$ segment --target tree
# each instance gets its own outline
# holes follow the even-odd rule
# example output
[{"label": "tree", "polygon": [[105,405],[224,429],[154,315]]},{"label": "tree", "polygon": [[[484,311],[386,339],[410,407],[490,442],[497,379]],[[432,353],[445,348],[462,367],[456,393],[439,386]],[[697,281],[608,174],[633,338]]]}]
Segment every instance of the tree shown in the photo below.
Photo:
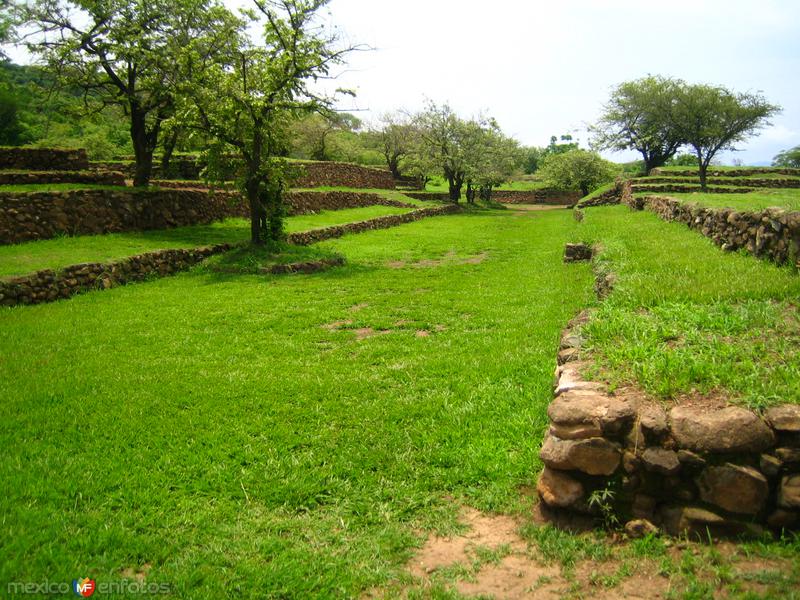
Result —
[{"label": "tree", "polygon": [[11,12],[11,0],[0,0],[0,60],[5,60],[7,57],[1,46],[12,40],[14,28],[13,29],[14,21]]},{"label": "tree", "polygon": [[644,161],[645,173],[649,173],[651,169],[662,166],[676,153],[683,143],[673,125],[673,119],[670,114],[674,107],[674,102],[685,84],[679,80],[657,76],[649,76],[620,84],[613,90],[598,123],[592,127],[594,149],[615,151],[634,150],[640,153]]},{"label": "tree", "polygon": [[486,202],[490,201],[493,188],[506,181],[518,167],[519,153],[519,147],[517,141],[505,136],[494,119],[478,121],[474,120],[469,122],[465,125],[470,129],[465,136],[465,147],[467,194],[468,201],[474,201],[474,187],[478,188],[480,199]]},{"label": "tree", "polygon": [[693,148],[698,164],[701,189],[706,190],[707,170],[713,159],[720,151],[735,150],[735,145],[756,134],[758,130],[769,124],[769,118],[781,111],[779,106],[768,103],[762,95],[751,93],[735,93],[723,87],[699,84],[683,86],[677,96],[671,115],[671,125],[677,137]]},{"label": "tree", "polygon": [[311,114],[304,118],[297,121],[292,127],[292,133],[294,137],[294,146],[304,158],[320,161],[327,161],[334,160],[334,155],[336,148],[335,134],[342,132],[352,133],[361,127],[361,121],[354,115],[332,111],[323,111],[323,112]]},{"label": "tree", "polygon": [[420,154],[419,160],[440,171],[448,182],[450,200],[458,202],[465,179],[467,164],[465,158],[465,146],[472,129],[446,104],[440,106],[429,100],[426,110],[416,116],[414,121],[419,133],[416,152]]},{"label": "tree", "polygon": [[384,113],[380,118],[380,126],[370,131],[370,136],[383,156],[390,171],[396,179],[401,177],[401,161],[412,151],[417,132],[407,116],[402,113]]},{"label": "tree", "polygon": [[[332,99],[314,91],[310,86],[311,81],[328,76],[332,67],[342,62],[345,55],[355,47],[338,48],[338,35],[322,30],[315,19],[317,11],[327,4],[328,0],[256,0],[256,10],[248,13],[253,22],[241,27],[236,37],[235,47],[221,60],[208,64],[199,56],[185,54],[187,70],[195,75],[181,87],[182,106],[178,117],[187,126],[217,141],[209,149],[210,177],[225,179],[225,163],[230,157],[237,168],[239,186],[248,201],[251,224],[251,243],[259,246],[269,240],[279,240],[283,234],[283,207],[282,192],[287,172],[287,162],[280,158],[286,146],[287,128],[292,119],[332,107]],[[246,33],[257,23],[263,25],[264,38],[255,44]]]},{"label": "tree", "polygon": [[232,15],[215,0],[35,0],[21,8],[23,21],[36,29],[26,38],[28,48],[42,57],[64,85],[80,87],[87,105],[101,109],[110,106],[121,106],[129,120],[131,139],[136,160],[134,186],[148,185],[151,173],[154,151],[157,145],[162,124],[174,111],[176,84],[192,74],[179,72],[180,55],[190,51],[208,60],[226,44],[235,25]]},{"label": "tree", "polygon": [[526,174],[532,174],[537,171],[545,155],[545,149],[533,146],[531,147],[524,147],[520,148],[521,160],[523,172]]},{"label": "tree", "polygon": [[565,153],[555,154],[546,158],[540,170],[541,176],[548,185],[557,189],[579,191],[585,196],[598,187],[613,180],[616,173],[615,165],[601,158],[598,154],[583,149],[576,149]]},{"label": "tree", "polygon": [[772,165],[776,167],[795,168],[800,168],[800,146],[796,146],[790,149],[785,150],[776,155],[773,160]]}]

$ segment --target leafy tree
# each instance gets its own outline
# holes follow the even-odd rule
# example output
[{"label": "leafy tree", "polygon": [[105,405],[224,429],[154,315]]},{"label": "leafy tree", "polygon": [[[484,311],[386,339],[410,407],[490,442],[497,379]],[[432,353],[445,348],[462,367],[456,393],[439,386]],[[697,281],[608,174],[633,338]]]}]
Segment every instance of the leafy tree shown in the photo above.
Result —
[{"label": "leafy tree", "polygon": [[465,125],[471,129],[466,138],[466,160],[467,198],[470,202],[474,201],[474,187],[478,187],[480,200],[490,202],[493,188],[508,180],[518,167],[519,161],[519,149],[517,141],[506,137],[492,118],[484,121],[471,121]]},{"label": "leafy tree", "polygon": [[523,171],[526,174],[532,174],[537,171],[545,155],[545,149],[533,146],[531,147],[522,147],[519,151],[522,159],[520,159]]},{"label": "leafy tree", "polygon": [[546,158],[540,170],[543,180],[550,186],[557,189],[579,191],[585,196],[598,187],[612,181],[616,173],[617,169],[615,165],[601,158],[598,154],[583,149],[576,149],[565,153],[555,154]]},{"label": "leafy tree", "polygon": [[665,166],[697,166],[697,159],[695,155],[688,153],[681,153],[675,155],[666,161]]},{"label": "leafy tree", "polygon": [[384,113],[380,118],[380,126],[370,131],[370,137],[384,158],[387,166],[395,178],[402,177],[401,164],[403,160],[413,149],[417,133],[413,125],[404,113]]},{"label": "leafy tree", "polygon": [[796,146],[790,149],[785,150],[776,155],[773,160],[772,165],[776,167],[795,168],[800,168],[800,146]]},{"label": "leafy tree", "polygon": [[752,93],[735,93],[723,87],[699,84],[683,86],[677,96],[671,115],[671,125],[677,137],[693,148],[698,163],[701,189],[706,190],[707,170],[713,159],[720,151],[735,150],[736,144],[757,133],[762,128],[769,124],[769,118],[781,111],[779,106],[771,104],[761,95]]},{"label": "leafy tree", "polygon": [[353,133],[361,127],[361,121],[354,115],[332,111],[324,111],[319,113],[315,113],[297,121],[291,128],[295,147],[301,157],[321,161],[327,161],[342,157],[342,149],[338,147],[336,133]]},{"label": "leafy tree", "polygon": [[426,110],[416,116],[414,121],[418,131],[418,142],[416,151],[419,155],[418,164],[423,164],[442,173],[448,183],[450,200],[458,202],[465,179],[467,170],[466,147],[470,140],[470,135],[474,134],[474,129],[456,115],[447,103],[440,106],[429,100]]},{"label": "leafy tree", "polygon": [[178,71],[183,53],[192,52],[208,62],[230,38],[234,20],[228,11],[214,0],[33,0],[21,8],[23,20],[37,30],[27,37],[28,48],[42,57],[64,85],[81,88],[86,105],[100,107],[117,106],[123,110],[129,121],[131,140],[136,160],[135,185],[147,185],[150,178],[154,151],[157,146],[162,123],[172,115],[175,104],[175,89],[178,82],[191,77],[191,73]]},{"label": "leafy tree", "polygon": [[671,113],[676,99],[684,85],[683,81],[657,76],[650,76],[621,84],[614,89],[599,121],[590,129],[593,133],[593,148],[617,151],[634,150],[640,153],[644,161],[645,173],[656,167],[663,166],[678,150],[683,142],[673,124]]},{"label": "leafy tree", "polygon": [[571,141],[574,140],[570,134],[561,134],[560,139],[561,143],[559,143],[559,137],[555,135],[551,136],[549,145],[544,148],[542,158],[555,154],[565,153],[579,148],[579,143]]},{"label": "leafy tree", "polygon": [[[224,180],[227,159],[232,157],[239,175],[238,182],[249,204],[251,225],[251,242],[256,246],[283,236],[283,207],[282,192],[287,172],[287,162],[281,158],[287,146],[287,129],[290,119],[331,108],[332,99],[315,92],[309,82],[327,76],[353,47],[339,48],[336,34],[323,31],[316,21],[316,14],[329,0],[256,0],[256,9],[248,14],[254,22],[243,24],[235,38],[235,47],[223,59],[207,64],[200,55],[185,54],[186,68],[195,75],[182,86],[181,123],[216,140],[209,150],[209,176]],[[263,25],[264,38],[256,43],[247,36],[247,29],[253,30],[256,23]]]}]

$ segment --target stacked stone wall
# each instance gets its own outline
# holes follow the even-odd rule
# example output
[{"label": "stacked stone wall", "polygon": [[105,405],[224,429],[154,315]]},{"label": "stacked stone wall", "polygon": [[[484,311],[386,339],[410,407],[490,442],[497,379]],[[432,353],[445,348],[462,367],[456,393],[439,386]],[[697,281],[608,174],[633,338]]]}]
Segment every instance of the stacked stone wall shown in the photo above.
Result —
[{"label": "stacked stone wall", "polygon": [[588,364],[581,362],[579,326],[587,320],[585,314],[574,321],[562,337],[556,372],[555,397],[548,409],[549,426],[540,455],[545,467],[537,486],[542,501],[552,511],[605,519],[612,513],[633,534],[661,529],[672,535],[687,534],[700,537],[759,534],[765,529],[796,529],[800,523],[800,405],[780,405],[759,413],[746,408],[722,404],[665,405],[635,393],[610,393],[602,383],[584,380],[580,373]]},{"label": "stacked stone wall", "polygon": [[85,170],[90,167],[85,149],[30,148],[26,147],[0,147],[0,170],[68,171],[73,170]]}]

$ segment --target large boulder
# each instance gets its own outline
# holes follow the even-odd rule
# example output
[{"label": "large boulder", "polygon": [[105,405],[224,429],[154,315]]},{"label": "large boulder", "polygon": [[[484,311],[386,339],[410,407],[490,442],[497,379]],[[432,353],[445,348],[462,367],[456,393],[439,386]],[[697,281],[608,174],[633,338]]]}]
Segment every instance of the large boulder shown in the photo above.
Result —
[{"label": "large boulder", "polygon": [[571,390],[562,393],[554,399],[548,408],[548,415],[551,423],[561,426],[591,426],[601,431],[603,435],[622,435],[630,428],[636,413],[635,406],[632,402],[606,395],[596,391],[586,390]]},{"label": "large boulder", "polygon": [[551,435],[547,435],[539,456],[549,468],[560,470],[576,470],[592,475],[602,475],[607,476],[613,474],[620,464],[621,454],[619,447],[603,438],[591,438],[579,440],[562,440]]},{"label": "large boulder", "polygon": [[584,489],[582,484],[565,473],[561,472],[545,467],[541,475],[537,484],[537,491],[544,502],[548,505],[554,507],[570,507],[584,498]]},{"label": "large boulder", "polygon": [[706,502],[713,504],[730,512],[743,514],[754,515],[761,511],[767,499],[769,488],[767,480],[760,472],[750,467],[736,465],[728,463],[721,466],[711,466],[706,468],[696,480],[701,499]]},{"label": "large boulder", "polygon": [[682,468],[676,452],[658,447],[652,447],[646,449],[642,454],[641,459],[642,463],[647,471],[667,475],[674,475]]},{"label": "large boulder", "polygon": [[702,508],[686,506],[673,506],[664,508],[661,512],[663,529],[669,534],[673,536],[687,535],[693,537],[707,540],[709,535],[715,538],[722,537],[731,537],[745,534],[754,535],[759,535],[762,531],[758,526],[726,518],[708,510]]},{"label": "large boulder", "polygon": [[765,413],[765,418],[770,425],[778,431],[794,433],[800,432],[800,405],[783,405],[768,409]]},{"label": "large boulder", "polygon": [[800,508],[800,474],[795,474],[782,477],[778,498],[778,505],[785,508]]},{"label": "large boulder", "polygon": [[734,407],[712,410],[694,407],[677,406],[670,411],[670,419],[673,436],[681,448],[702,452],[735,453],[761,452],[774,444],[775,436],[771,429],[753,412],[743,408]]}]

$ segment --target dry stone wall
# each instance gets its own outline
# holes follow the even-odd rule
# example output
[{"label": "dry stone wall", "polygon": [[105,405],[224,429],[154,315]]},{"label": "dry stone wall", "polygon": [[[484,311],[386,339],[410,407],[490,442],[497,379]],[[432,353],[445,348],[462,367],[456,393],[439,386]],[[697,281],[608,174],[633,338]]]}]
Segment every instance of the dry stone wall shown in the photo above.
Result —
[{"label": "dry stone wall", "polygon": [[[707,179],[707,184],[717,186],[730,186],[735,185],[746,188],[749,191],[753,191],[749,188],[800,188],[800,178],[750,178],[745,181],[722,177],[713,177]],[[686,185],[692,182],[699,186],[699,178],[695,181],[688,181],[684,178],[661,176],[633,179],[633,184],[654,185],[672,184],[679,185]],[[693,187],[691,191],[698,191],[697,187]]]},{"label": "dry stone wall", "polygon": [[63,171],[76,170],[86,170],[90,167],[85,149],[28,148],[24,147],[0,147],[0,169],[5,170]]},{"label": "dry stone wall", "polygon": [[[681,184],[664,184],[636,183],[634,181],[633,192],[638,193],[642,192],[665,193],[694,193],[701,192],[699,185]],[[722,187],[709,185],[704,193],[727,194],[744,194],[753,192],[754,188],[741,186],[737,187],[730,186]]]},{"label": "dry stone wall", "polygon": [[222,192],[210,193],[200,190],[77,190],[64,192],[0,193],[0,243],[5,244],[51,238],[57,235],[87,235],[136,230],[161,229],[212,222],[228,217],[247,214],[246,207],[238,195]]},{"label": "dry stone wall", "polygon": [[[777,168],[771,167],[757,168],[748,168],[727,169],[717,169],[711,168],[707,170],[707,177],[750,177],[767,174],[777,174],[791,176],[800,176],[800,169],[796,168]],[[656,176],[689,177],[699,177],[697,169],[673,170],[667,170],[660,168],[655,168],[650,171],[649,175]]]},{"label": "dry stone wall", "polygon": [[149,278],[170,275],[189,268],[208,257],[231,249],[231,244],[221,244],[212,246],[190,249],[172,249],[150,252],[107,263],[88,263],[72,265],[60,270],[41,270],[26,276],[0,280],[0,305],[9,306],[49,302],[89,291],[109,288]]},{"label": "dry stone wall", "polygon": [[[541,500],[553,511],[600,518],[610,510],[631,533],[652,531],[658,526],[671,535],[718,536],[761,533],[764,529],[797,529],[800,524],[800,405],[784,405],[771,408],[760,414],[738,406],[710,405],[667,406],[634,393],[611,394],[603,384],[582,378],[580,325],[589,318],[584,314],[572,322],[562,338],[556,369],[555,397],[548,409],[549,427],[540,454],[545,467],[537,486]],[[603,503],[591,501],[606,489],[612,493]]]},{"label": "dry stone wall", "polygon": [[117,171],[0,171],[0,185],[56,184],[73,183],[85,183],[114,186],[126,186],[125,174]]},{"label": "dry stone wall", "polygon": [[629,203],[633,197],[632,194],[632,186],[629,180],[618,179],[610,189],[590,198],[580,200],[576,205],[577,209],[608,205],[613,205],[623,203]]},{"label": "dry stone wall", "polygon": [[338,210],[350,208],[356,208],[379,205],[403,208],[417,208],[413,204],[387,199],[375,194],[354,192],[333,191],[329,192],[288,192],[283,195],[287,206],[288,214],[295,215],[314,213],[323,210]]},{"label": "dry stone wall", "polygon": [[430,217],[456,213],[461,211],[460,206],[453,204],[449,204],[444,206],[425,208],[398,215],[390,215],[352,223],[290,234],[286,240],[290,243],[300,245],[309,245],[323,240],[341,237],[348,234],[388,228]]},{"label": "dry stone wall", "polygon": [[368,189],[395,189],[395,182],[391,174],[388,170],[366,167],[350,163],[330,162],[315,162],[300,162],[293,165],[299,167],[300,175],[291,183],[291,187],[300,188],[329,187],[346,187]]},{"label": "dry stone wall", "polygon": [[744,249],[756,256],[767,258],[779,264],[791,261],[800,266],[800,212],[777,209],[769,209],[753,212],[743,212],[732,209],[722,209],[710,208],[664,196],[647,196],[642,198],[631,198],[626,202],[631,208],[639,210],[645,208],[654,212],[664,220],[680,222],[710,238],[723,249],[729,251]]}]

